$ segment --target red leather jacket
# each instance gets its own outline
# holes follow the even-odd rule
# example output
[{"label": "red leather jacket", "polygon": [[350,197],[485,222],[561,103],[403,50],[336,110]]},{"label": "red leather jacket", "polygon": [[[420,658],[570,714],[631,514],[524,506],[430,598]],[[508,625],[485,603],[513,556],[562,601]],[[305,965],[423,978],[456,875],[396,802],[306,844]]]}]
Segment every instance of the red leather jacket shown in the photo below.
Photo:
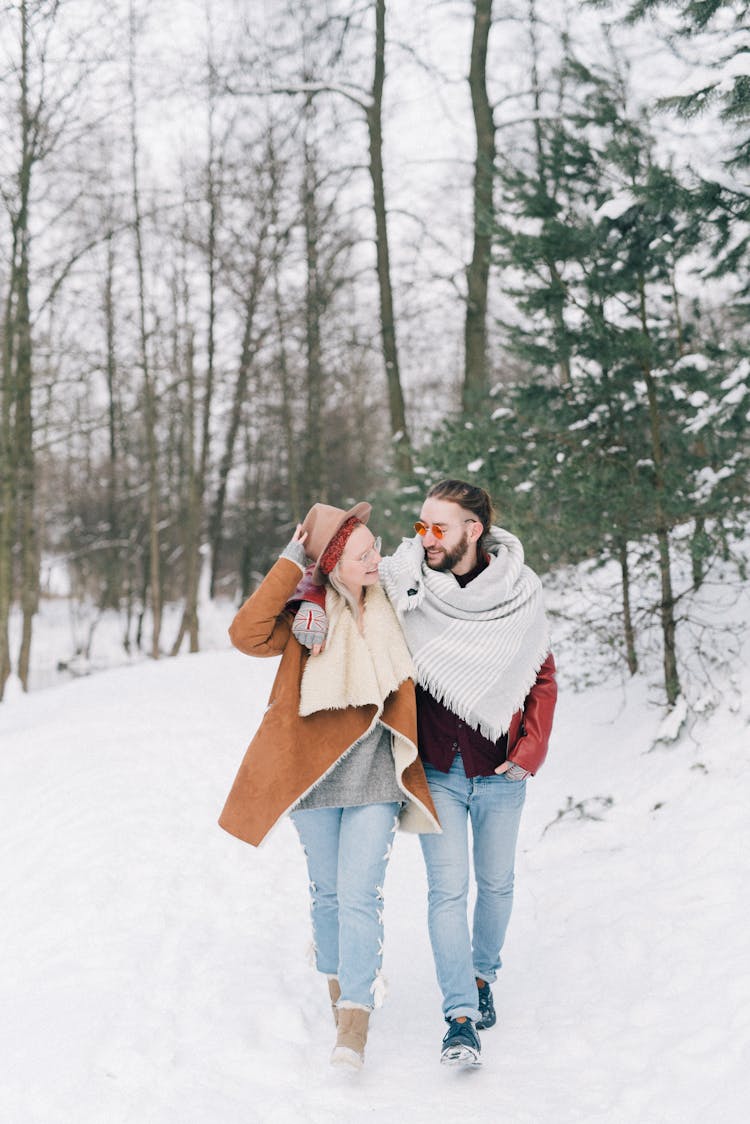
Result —
[{"label": "red leather jacket", "polygon": [[532,774],[536,773],[543,763],[547,754],[557,696],[556,670],[554,658],[550,651],[538,672],[536,681],[526,698],[523,708],[512,717],[508,732],[508,759],[522,767]]},{"label": "red leather jacket", "polygon": [[[556,668],[554,657],[550,651],[539,669],[536,680],[525,700],[523,708],[514,714],[508,730],[507,759],[533,774],[537,772],[546,758],[557,697]],[[307,571],[303,576],[288,604],[287,608],[296,608],[301,601],[308,600],[320,606],[325,607],[325,587],[315,584],[311,578],[311,571]]]}]

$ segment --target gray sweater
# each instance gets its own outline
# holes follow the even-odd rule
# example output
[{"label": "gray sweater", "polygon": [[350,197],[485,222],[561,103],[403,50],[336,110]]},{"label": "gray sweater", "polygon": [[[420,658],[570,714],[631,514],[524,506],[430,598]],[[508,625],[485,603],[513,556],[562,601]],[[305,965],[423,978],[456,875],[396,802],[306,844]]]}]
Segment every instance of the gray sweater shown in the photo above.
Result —
[{"label": "gray sweater", "polygon": [[304,797],[295,805],[294,810],[306,810],[314,808],[348,807],[374,803],[403,802],[404,796],[396,782],[394,762],[391,750],[391,732],[379,722],[373,730],[351,746],[328,774]]}]

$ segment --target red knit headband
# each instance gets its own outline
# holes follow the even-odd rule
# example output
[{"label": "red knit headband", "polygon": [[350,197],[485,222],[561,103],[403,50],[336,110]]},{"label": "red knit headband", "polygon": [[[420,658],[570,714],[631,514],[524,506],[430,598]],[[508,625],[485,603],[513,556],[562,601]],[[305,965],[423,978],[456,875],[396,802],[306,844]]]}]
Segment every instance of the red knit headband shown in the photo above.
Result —
[{"label": "red knit headband", "polygon": [[344,522],[329,542],[320,558],[319,565],[321,571],[328,576],[340,559],[347,541],[355,528],[360,524],[360,520],[353,516]]}]

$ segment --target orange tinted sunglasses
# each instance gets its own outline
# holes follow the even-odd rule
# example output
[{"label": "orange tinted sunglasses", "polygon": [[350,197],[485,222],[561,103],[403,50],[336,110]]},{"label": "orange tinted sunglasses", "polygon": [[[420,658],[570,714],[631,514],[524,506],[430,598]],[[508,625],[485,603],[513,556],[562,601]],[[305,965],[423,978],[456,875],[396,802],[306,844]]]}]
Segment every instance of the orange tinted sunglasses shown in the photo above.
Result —
[{"label": "orange tinted sunglasses", "polygon": [[414,530],[421,536],[425,536],[430,530],[435,538],[439,540],[443,538],[444,534],[444,530],[437,524],[426,524],[420,521],[416,521],[414,524]]},{"label": "orange tinted sunglasses", "polygon": [[[430,531],[436,539],[441,540],[444,536],[448,528],[444,528],[437,524],[426,524],[421,521],[416,521],[413,526],[416,533],[423,537]],[[472,519],[466,519],[462,522],[478,522],[478,520]]]}]

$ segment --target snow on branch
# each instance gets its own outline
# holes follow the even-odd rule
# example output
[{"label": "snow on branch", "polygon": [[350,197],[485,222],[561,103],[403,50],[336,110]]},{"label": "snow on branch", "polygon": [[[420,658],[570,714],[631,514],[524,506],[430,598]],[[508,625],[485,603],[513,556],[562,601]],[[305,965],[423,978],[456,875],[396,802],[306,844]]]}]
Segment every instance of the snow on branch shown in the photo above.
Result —
[{"label": "snow on branch", "polygon": [[496,123],[495,128],[498,130],[509,128],[538,121],[548,121],[561,120],[562,116],[559,111],[549,112],[541,110],[527,112],[520,116],[504,120]]},{"label": "snow on branch", "polygon": [[616,220],[638,203],[638,200],[632,192],[626,190],[621,192],[601,205],[594,214],[594,220],[599,221],[604,218],[612,220]]}]

